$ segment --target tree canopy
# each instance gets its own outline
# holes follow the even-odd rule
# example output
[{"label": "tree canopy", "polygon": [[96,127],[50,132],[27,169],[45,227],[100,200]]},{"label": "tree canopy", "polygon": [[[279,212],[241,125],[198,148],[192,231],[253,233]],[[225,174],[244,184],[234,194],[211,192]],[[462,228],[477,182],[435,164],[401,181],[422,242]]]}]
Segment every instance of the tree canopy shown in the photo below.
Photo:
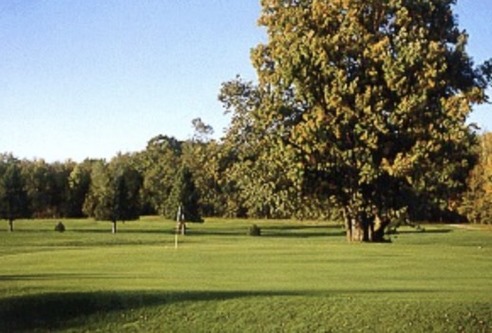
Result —
[{"label": "tree canopy", "polygon": [[117,233],[117,221],[129,221],[138,219],[140,215],[140,190],[142,181],[140,175],[130,163],[128,156],[120,155],[107,164],[101,162],[94,165],[91,175],[92,179],[91,184],[90,191],[84,205],[84,209],[87,215],[93,217],[97,220],[109,221],[113,223],[112,232]]},{"label": "tree canopy", "polygon": [[267,30],[269,42],[256,46],[252,56],[259,78],[259,88],[263,96],[261,105],[255,113],[256,123],[276,146],[275,154],[296,156],[297,162],[289,164],[294,183],[305,193],[329,195],[344,212],[348,240],[381,241],[386,227],[394,216],[412,207],[415,198],[433,189],[431,199],[447,203],[456,191],[463,190],[460,176],[473,166],[469,152],[475,139],[465,122],[473,104],[485,102],[486,79],[481,68],[475,68],[466,51],[466,34],[458,29],[452,10],[453,0],[403,1],[399,0],[379,1],[346,0],[340,1],[315,0],[307,1],[263,0],[260,22]]}]

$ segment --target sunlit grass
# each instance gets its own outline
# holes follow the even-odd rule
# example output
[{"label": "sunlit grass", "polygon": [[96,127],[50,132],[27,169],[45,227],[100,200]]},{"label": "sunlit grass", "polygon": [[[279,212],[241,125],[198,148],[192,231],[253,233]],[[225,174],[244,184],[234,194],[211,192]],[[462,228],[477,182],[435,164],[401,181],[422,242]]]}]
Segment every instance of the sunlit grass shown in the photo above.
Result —
[{"label": "sunlit grass", "polygon": [[[190,224],[189,235],[179,238],[179,247],[175,250],[174,223],[156,218],[145,218],[140,221],[119,224],[119,233],[112,236],[110,223],[87,220],[62,220],[68,230],[63,233],[53,232],[56,221],[17,221],[14,233],[0,231],[0,331],[23,330],[200,332],[277,331],[304,332],[329,331],[373,331],[406,332],[448,331],[485,332],[491,329],[492,283],[492,232],[485,230],[465,230],[445,225],[427,226],[425,233],[405,228],[388,244],[346,244],[342,229],[335,224],[310,222],[227,220],[208,220],[203,224]],[[254,223],[262,228],[262,237],[247,237],[248,227]]]}]

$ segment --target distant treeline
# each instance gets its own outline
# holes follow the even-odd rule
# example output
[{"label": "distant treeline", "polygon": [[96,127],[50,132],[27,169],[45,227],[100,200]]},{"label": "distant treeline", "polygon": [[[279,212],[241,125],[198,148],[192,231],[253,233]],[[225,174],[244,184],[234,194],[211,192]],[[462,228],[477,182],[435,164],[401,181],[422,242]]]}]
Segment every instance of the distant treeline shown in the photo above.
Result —
[{"label": "distant treeline", "polygon": [[[197,216],[275,218],[320,219],[341,219],[341,211],[331,203],[329,197],[322,201],[322,196],[301,196],[284,176],[290,170],[257,165],[253,168],[255,162],[254,149],[235,137],[218,141],[211,139],[212,129],[199,119],[193,121],[196,135],[190,140],[180,141],[172,137],[162,135],[151,138],[145,150],[128,154],[119,154],[109,161],[98,159],[87,159],[80,163],[71,161],[48,163],[41,159],[31,160],[20,160],[11,154],[0,154],[0,191],[2,218],[7,219],[7,192],[20,190],[17,200],[25,199],[24,204],[17,205],[22,211],[16,212],[16,217],[41,218],[62,218],[97,217],[97,200],[108,187],[104,184],[119,176],[126,181],[119,184],[132,200],[125,203],[134,215],[144,215],[157,214],[172,218],[176,217],[176,203],[170,201],[176,186],[183,186],[183,181],[176,183],[177,178],[188,177],[184,182],[192,185],[188,192],[195,199]],[[426,201],[424,195],[409,205],[409,215],[412,220],[441,221],[466,221],[480,223],[490,223],[492,214],[492,133],[481,135],[476,147],[476,166],[467,178],[466,191],[456,200],[444,207],[436,206],[433,201]],[[239,158],[246,149],[252,149],[250,159]],[[264,174],[259,174],[258,167],[264,168]]]}]

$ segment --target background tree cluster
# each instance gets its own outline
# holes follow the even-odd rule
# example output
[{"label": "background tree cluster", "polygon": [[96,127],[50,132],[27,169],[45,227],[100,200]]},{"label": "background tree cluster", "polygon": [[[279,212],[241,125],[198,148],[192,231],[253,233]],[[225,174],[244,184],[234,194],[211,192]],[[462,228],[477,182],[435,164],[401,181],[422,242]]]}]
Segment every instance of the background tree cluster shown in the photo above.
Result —
[{"label": "background tree cluster", "polygon": [[471,172],[467,182],[467,188],[462,201],[459,207],[459,211],[466,217],[468,221],[475,223],[488,224],[492,224],[492,133],[487,133],[481,136],[477,146],[475,147],[478,158],[478,163]]},{"label": "background tree cluster", "polygon": [[[119,221],[135,219],[142,215],[158,214],[175,220],[177,207],[183,202],[193,210],[187,213],[189,221],[200,222],[203,216],[317,219],[341,219],[342,213],[325,193],[318,193],[320,187],[329,186],[326,179],[313,178],[312,196],[302,196],[289,176],[288,162],[274,159],[267,144],[249,139],[243,142],[238,128],[233,127],[236,121],[243,121],[251,115],[233,121],[228,133],[222,141],[208,140],[195,140],[181,141],[167,136],[158,136],[150,140],[145,150],[131,154],[118,155],[110,161],[88,159],[80,163],[71,161],[50,163],[40,160],[20,160],[9,154],[0,155],[0,218],[13,221],[20,218],[67,218],[92,217],[101,220]],[[463,173],[464,193],[445,203],[442,207],[435,204],[435,200],[427,200],[433,193],[425,192],[418,198],[413,198],[415,205],[412,215],[412,220],[447,221],[457,216],[474,223],[492,223],[492,137],[490,132],[480,136],[470,153],[474,167],[467,178]],[[224,84],[224,89],[239,89],[252,84],[235,81]]]},{"label": "background tree cluster", "polygon": [[454,0],[389,1],[261,0],[262,11],[259,23],[267,30],[268,40],[252,49],[252,63],[258,74],[258,83],[246,82],[238,77],[222,85],[219,98],[231,120],[229,127],[220,141],[211,139],[214,130],[198,118],[193,120],[194,136],[185,142],[163,135],[152,138],[144,151],[117,156],[110,161],[87,160],[79,164],[71,162],[47,164],[43,160],[19,161],[9,155],[2,156],[2,217],[9,219],[29,215],[35,217],[87,216],[113,221],[115,230],[117,220],[133,219],[142,214],[158,214],[175,219],[177,206],[185,203],[189,221],[201,221],[201,216],[241,216],[275,218],[337,218],[345,222],[348,239],[352,241],[382,241],[385,231],[392,222],[406,217],[416,220],[447,220],[465,218],[473,222],[490,223],[491,212],[490,133],[481,137],[465,122],[474,105],[488,101],[485,91],[492,78],[492,61],[476,66],[466,52],[467,35],[458,26],[452,10]]}]

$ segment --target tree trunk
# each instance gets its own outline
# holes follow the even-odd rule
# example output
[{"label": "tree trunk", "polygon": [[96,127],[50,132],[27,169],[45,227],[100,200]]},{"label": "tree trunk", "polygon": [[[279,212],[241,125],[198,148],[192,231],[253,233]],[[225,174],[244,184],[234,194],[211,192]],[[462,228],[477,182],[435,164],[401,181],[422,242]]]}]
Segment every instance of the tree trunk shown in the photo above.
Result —
[{"label": "tree trunk", "polygon": [[381,216],[376,215],[374,219],[374,223],[373,228],[374,229],[372,239],[373,242],[384,242],[386,241],[384,237],[386,228],[390,223],[389,219],[385,219],[380,217]]},{"label": "tree trunk", "polygon": [[371,241],[372,237],[373,221],[371,217],[369,217],[365,214],[359,214],[354,224],[353,225],[356,229],[352,232],[353,236],[353,241],[360,242],[367,242]]},{"label": "tree trunk", "polygon": [[365,233],[364,222],[359,219],[357,219],[352,222],[352,242],[362,242],[366,240],[365,237]]},{"label": "tree trunk", "polygon": [[343,211],[343,215],[345,226],[345,227],[347,242],[351,242],[352,240],[352,225],[353,221],[349,212],[351,211],[346,207],[344,207],[342,211]]},{"label": "tree trunk", "polygon": [[8,220],[9,224],[9,232],[13,232],[14,230],[13,224],[14,220],[12,219],[10,219]]},{"label": "tree trunk", "polygon": [[367,241],[368,237],[368,229],[364,219],[358,214],[351,214],[351,210],[348,208],[344,210],[345,225],[347,241],[350,242],[360,242]]},{"label": "tree trunk", "polygon": [[384,242],[385,229],[389,224],[389,220],[377,216],[369,216],[366,214],[358,214],[354,215],[349,213],[350,209],[344,209],[344,214],[347,242]]},{"label": "tree trunk", "polygon": [[112,233],[115,234],[117,233],[117,221],[112,221]]}]

